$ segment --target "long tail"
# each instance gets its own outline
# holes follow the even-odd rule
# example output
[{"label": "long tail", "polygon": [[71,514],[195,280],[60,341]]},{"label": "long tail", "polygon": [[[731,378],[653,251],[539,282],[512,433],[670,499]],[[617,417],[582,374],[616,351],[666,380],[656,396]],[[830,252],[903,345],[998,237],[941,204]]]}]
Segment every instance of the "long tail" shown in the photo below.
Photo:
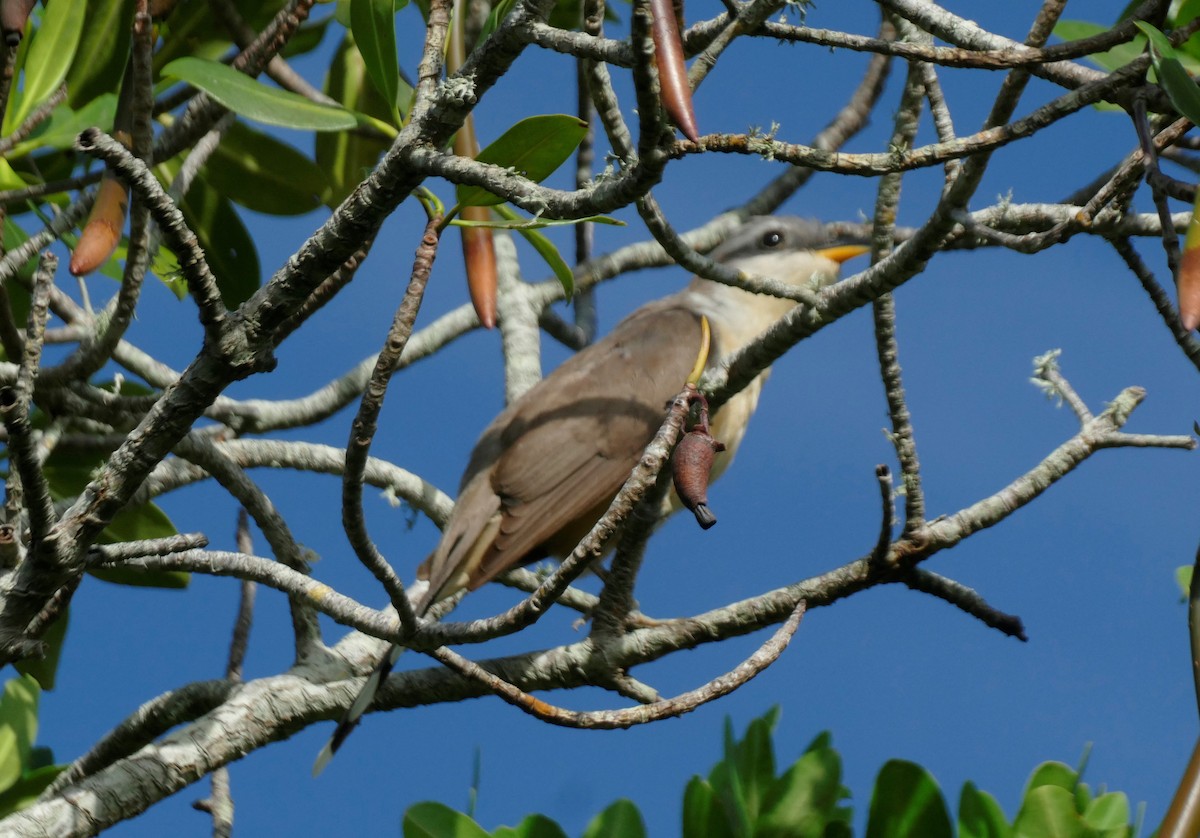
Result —
[{"label": "long tail", "polygon": [[357,725],[374,700],[380,686],[390,673],[404,650],[402,646],[392,645],[382,657],[379,663],[369,676],[354,701],[347,709],[338,723],[330,739],[320,751],[313,765],[312,777],[319,776],[344,742]]},{"label": "long tail", "polygon": [[[318,754],[313,766],[312,777],[318,777],[372,704],[381,685],[391,672],[406,647],[392,645],[382,657],[375,668],[368,677],[355,699],[342,716],[329,740]],[[414,609],[419,617],[426,616],[432,602],[425,583],[418,581],[409,589],[409,594],[416,602]]]}]

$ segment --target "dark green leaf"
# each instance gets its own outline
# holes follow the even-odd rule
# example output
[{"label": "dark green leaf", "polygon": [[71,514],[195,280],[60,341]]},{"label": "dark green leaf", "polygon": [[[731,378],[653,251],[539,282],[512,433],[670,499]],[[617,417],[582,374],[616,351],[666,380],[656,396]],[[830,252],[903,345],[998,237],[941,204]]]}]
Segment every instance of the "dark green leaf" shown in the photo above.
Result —
[{"label": "dark green leaf", "polygon": [[55,765],[52,748],[41,746],[34,746],[31,750],[28,762],[28,767],[29,771],[35,771],[46,767],[50,767]]},{"label": "dark green leaf", "polygon": [[832,735],[830,731],[826,730],[819,733],[805,749],[804,753],[820,750],[832,749]]},{"label": "dark green leaf", "polygon": [[14,812],[26,808],[36,801],[38,797],[62,771],[66,769],[67,765],[48,765],[28,771],[0,795],[0,819]]},{"label": "dark green leaf", "polygon": [[[331,183],[330,206],[335,206],[347,197],[375,164],[389,145],[385,141],[355,132],[319,133],[316,137],[316,162],[327,174]],[[352,109],[386,121],[392,119],[392,110],[368,80],[364,62],[348,33],[338,48],[331,63],[324,90],[327,95]]]},{"label": "dark green leaf", "polygon": [[442,804],[434,802],[424,802],[413,805],[405,812],[402,826],[404,838],[488,838],[487,833],[473,819]]},{"label": "dark green leaf", "polygon": [[908,761],[890,760],[880,771],[873,791],[866,834],[867,838],[951,838],[953,833],[945,802],[933,777],[922,767]]},{"label": "dark green leaf", "polygon": [[[547,22],[552,27],[568,30],[576,30],[582,28],[583,18],[582,0],[556,0]],[[608,11],[606,3],[606,21],[608,18]]]},{"label": "dark green leaf", "polygon": [[634,803],[627,799],[619,799],[606,808],[590,822],[583,834],[583,838],[645,838],[645,828],[639,811]]},{"label": "dark green leaf", "polygon": [[104,529],[98,539],[99,543],[117,543],[171,537],[178,532],[166,514],[155,504],[147,502],[143,504],[128,506],[116,514],[108,527]]},{"label": "dark green leaf", "polygon": [[37,734],[39,689],[37,683],[31,676],[23,675],[5,682],[3,694],[0,698],[0,791],[9,790],[24,773],[28,765],[31,749]]},{"label": "dark green leaf", "polygon": [[963,787],[960,797],[958,817],[958,838],[1009,838],[1012,830],[1006,819],[1000,806],[993,796],[977,789],[973,783],[967,782]]},{"label": "dark green leaf", "polygon": [[500,0],[491,6],[491,10],[484,24],[481,28],[476,44],[480,44],[495,31],[498,26],[507,16],[515,5],[516,0]]},{"label": "dark green leaf", "polygon": [[[760,811],[760,804],[774,783],[776,769],[771,739],[780,711],[776,705],[762,717],[752,720],[737,747],[737,772],[741,781],[751,819],[756,820]],[[569,286],[563,285],[569,296],[574,290],[573,283]]]},{"label": "dark green leaf", "polygon": [[[151,502],[137,506],[128,507],[120,511],[98,539],[102,543],[113,543],[166,537],[176,534],[177,530],[163,511]],[[134,567],[115,566],[100,568],[89,568],[89,574],[101,580],[115,584],[172,589],[182,589],[187,587],[190,581],[190,574],[182,571],[147,570]]]},{"label": "dark green leaf", "polygon": [[[103,94],[116,94],[123,76],[129,55],[132,32],[132,22],[136,0],[89,0],[84,6],[82,33],[73,61],[67,74],[68,104],[78,110]],[[112,120],[93,124],[109,127]]]},{"label": "dark green leaf", "polygon": [[1075,811],[1073,794],[1058,785],[1043,785],[1031,789],[1026,795],[1013,826],[1013,838],[1095,838],[1094,834]]},{"label": "dark green leaf", "polygon": [[[1195,19],[1200,16],[1200,0],[1185,0],[1176,10],[1170,24],[1171,28],[1177,28]],[[1189,39],[1177,47],[1177,51],[1193,61],[1200,59],[1200,40],[1194,34]]]},{"label": "dark green leaf", "polygon": [[49,627],[41,639],[45,646],[46,654],[41,658],[29,658],[15,662],[15,669],[21,674],[33,677],[44,691],[54,690],[56,674],[69,621],[69,608],[67,608]]},{"label": "dark green leaf", "polygon": [[693,776],[685,788],[682,819],[683,823],[682,834],[683,838],[734,838],[735,834],[709,783],[698,776]]},{"label": "dark green leaf", "polygon": [[395,14],[393,0],[350,0],[351,31],[371,81],[387,103],[394,108],[398,101],[398,60],[395,30]]},{"label": "dark green leaf", "polygon": [[[37,265],[37,257],[35,253],[17,272],[17,281],[5,282],[2,289],[8,293],[14,318],[18,324],[24,324],[28,317],[30,298],[27,288],[31,281]],[[3,228],[3,246],[6,253],[10,253],[13,249],[28,240],[28,236],[10,217],[5,217]]]},{"label": "dark green leaf", "polygon": [[1149,40],[1154,52],[1160,57],[1167,58],[1175,58],[1177,57],[1174,49],[1166,35],[1152,25],[1143,21],[1135,21],[1134,25],[1138,27]]},{"label": "dark green leaf", "polygon": [[55,109],[48,120],[40,125],[26,141],[17,144],[11,151],[9,159],[15,159],[36,150],[48,148],[72,149],[76,136],[88,126],[112,126],[116,107],[117,94],[104,94],[89,102],[77,111],[64,104]]},{"label": "dark green leaf", "polygon": [[[160,28],[165,34],[162,45],[155,53],[154,66],[159,73],[166,64],[180,56],[198,56],[216,59],[227,53],[231,44],[230,34],[225,23],[213,14],[209,3],[192,2],[179,2]],[[288,0],[233,0],[240,16],[250,29],[259,32],[285,4]]]},{"label": "dark green leaf", "polygon": [[751,835],[753,824],[746,801],[740,778],[737,773],[735,756],[727,756],[724,760],[716,765],[710,774],[709,782],[715,794],[718,805],[722,808],[733,832],[737,835]]},{"label": "dark green leaf", "polygon": [[97,579],[112,584],[134,587],[147,587],[172,590],[186,589],[190,581],[190,574],[182,571],[150,570],[133,567],[110,567],[88,568],[87,573]]},{"label": "dark green leaf", "polygon": [[842,814],[837,805],[842,795],[840,758],[831,747],[808,751],[775,781],[763,801],[760,814],[755,825],[754,838],[822,838],[829,823],[842,821]]},{"label": "dark green leaf", "polygon": [[[587,124],[573,115],[550,114],[530,117],[519,121],[477,155],[476,160],[514,170],[538,184],[556,170],[574,151],[586,133]],[[462,205],[490,206],[501,203],[503,199],[479,187],[459,185],[457,189],[457,200]]]},{"label": "dark green leaf", "polygon": [[[518,225],[516,229],[546,262],[560,282],[568,299],[572,297],[575,289],[573,275],[570,267],[561,256],[552,242],[536,230]],[[497,205],[494,210],[510,221],[520,220],[519,216],[511,209],[503,205]],[[771,777],[773,777],[773,764]]]},{"label": "dark green leaf", "polygon": [[271,215],[298,215],[315,209],[323,204],[329,192],[328,176],[315,162],[291,146],[236,121],[223,136],[215,152],[209,159],[204,169],[206,181],[222,195],[249,209]]},{"label": "dark green leaf", "polygon": [[1080,782],[1075,785],[1074,791],[1076,807],[1076,811],[1080,813],[1084,812],[1092,802],[1092,795],[1089,786],[1085,783]]},{"label": "dark green leaf", "polygon": [[566,834],[556,822],[543,815],[535,814],[526,817],[515,827],[499,827],[492,834],[494,838],[567,838]]},{"label": "dark green leaf", "polygon": [[1143,20],[1135,20],[1134,24],[1149,38],[1153,50],[1154,70],[1158,71],[1158,82],[1163,88],[1178,112],[1194,122],[1200,122],[1200,89],[1180,63],[1180,57],[1175,53],[1175,49],[1162,33]]},{"label": "dark green leaf", "polygon": [[242,116],[271,125],[302,130],[325,131],[347,130],[357,126],[358,120],[354,115],[341,108],[313,102],[299,95],[263,84],[219,62],[186,56],[173,61],[161,70],[163,75],[184,81],[204,91],[221,104]]},{"label": "dark green leaf", "polygon": [[34,34],[25,57],[22,89],[19,97],[14,94],[15,104],[11,101],[3,123],[3,133],[8,136],[32,111],[45,102],[64,80],[80,40],[84,17],[72,3],[51,4],[44,7],[40,24]]},{"label": "dark green leaf", "polygon": [[258,289],[260,282],[260,268],[255,243],[229,200],[215,190],[202,176],[197,178],[181,205],[186,220],[199,239],[226,306],[234,308],[246,300]]}]

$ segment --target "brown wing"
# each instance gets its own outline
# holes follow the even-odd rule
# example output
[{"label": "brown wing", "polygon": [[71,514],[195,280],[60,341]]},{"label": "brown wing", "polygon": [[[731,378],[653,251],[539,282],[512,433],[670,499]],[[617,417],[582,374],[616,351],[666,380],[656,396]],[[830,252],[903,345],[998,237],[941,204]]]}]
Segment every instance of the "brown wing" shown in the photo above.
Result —
[{"label": "brown wing", "polygon": [[[667,403],[681,390],[697,356],[700,339],[699,315],[670,299],[644,306],[622,321],[610,335],[574,356],[497,417],[475,446],[457,506],[438,546],[422,568],[435,601],[461,587],[476,588],[503,571],[539,556],[549,544],[565,551],[598,519],[665,418]],[[574,535],[567,546],[553,544],[560,533]]]}]

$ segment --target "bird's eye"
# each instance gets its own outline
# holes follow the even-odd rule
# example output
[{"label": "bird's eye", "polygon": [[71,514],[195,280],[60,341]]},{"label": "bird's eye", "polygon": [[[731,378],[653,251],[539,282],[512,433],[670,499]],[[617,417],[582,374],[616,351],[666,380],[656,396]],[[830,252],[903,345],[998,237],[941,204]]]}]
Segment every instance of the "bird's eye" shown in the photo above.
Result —
[{"label": "bird's eye", "polygon": [[764,248],[774,248],[779,246],[783,241],[783,234],[777,230],[772,230],[767,232],[762,236],[761,243]]}]

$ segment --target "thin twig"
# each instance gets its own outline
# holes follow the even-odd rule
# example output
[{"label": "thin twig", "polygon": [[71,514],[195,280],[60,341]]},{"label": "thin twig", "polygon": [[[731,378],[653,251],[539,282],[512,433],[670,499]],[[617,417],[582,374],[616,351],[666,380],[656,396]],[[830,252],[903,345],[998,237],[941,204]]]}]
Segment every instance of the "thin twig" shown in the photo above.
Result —
[{"label": "thin twig", "polygon": [[427,652],[430,656],[462,675],[484,684],[501,699],[543,721],[560,726],[584,729],[622,729],[667,718],[679,717],[707,703],[730,693],[753,678],[778,659],[796,631],[806,610],[806,603],[802,600],[772,637],[736,668],[698,688],[675,697],[620,710],[588,711],[572,711],[549,704],[532,696],[445,647]]},{"label": "thin twig", "polygon": [[382,584],[399,615],[404,634],[413,634],[417,628],[417,618],[405,593],[404,585],[368,534],[362,507],[363,475],[393,370],[398,362],[412,333],[413,327],[437,253],[441,232],[442,217],[438,215],[429,219],[416,252],[408,284],[362,397],[358,411],[352,423],[346,453],[346,465],[342,483],[342,523],[348,539],[358,558]]}]

